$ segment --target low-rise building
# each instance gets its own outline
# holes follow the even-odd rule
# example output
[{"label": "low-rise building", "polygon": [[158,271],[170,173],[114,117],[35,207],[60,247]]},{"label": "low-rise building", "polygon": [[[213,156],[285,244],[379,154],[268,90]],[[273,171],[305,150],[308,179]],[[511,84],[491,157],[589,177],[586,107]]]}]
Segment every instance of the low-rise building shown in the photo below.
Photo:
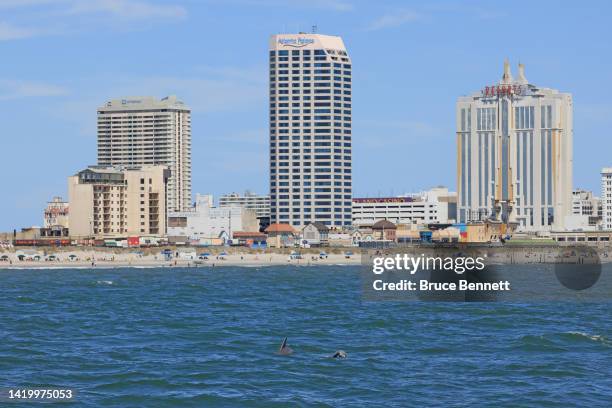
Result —
[{"label": "low-rise building", "polygon": [[234,245],[245,246],[251,248],[265,248],[267,245],[267,237],[265,233],[259,232],[249,232],[237,231],[233,233],[232,244]]},{"label": "low-rise building", "polygon": [[444,187],[437,187],[421,193],[394,197],[354,198],[352,202],[352,225],[360,228],[370,227],[380,220],[387,220],[396,224],[414,224],[418,225],[434,223],[451,223],[455,221],[457,200],[456,193],[450,192]]},{"label": "low-rise building", "polygon": [[219,200],[219,207],[233,207],[237,206],[247,208],[255,211],[259,224],[259,231],[262,232],[270,225],[270,195],[258,195],[247,190],[243,195],[236,193],[222,195]]},{"label": "low-rise building", "polygon": [[295,238],[296,232],[292,226],[288,224],[276,223],[272,223],[266,230],[267,238],[267,242],[268,246],[272,248],[276,248],[293,247],[295,244]]},{"label": "low-rise building", "polygon": [[77,239],[88,237],[103,238],[113,238],[146,235],[162,236],[166,234],[166,192],[170,171],[164,166],[122,167],[108,167],[92,166],[68,178],[70,218],[70,237]]},{"label": "low-rise building", "polygon": [[237,231],[246,232],[256,232],[259,228],[259,224],[257,219],[255,210],[245,208],[240,206],[222,207],[213,207],[213,195],[205,195],[197,194],[194,207],[187,211],[177,212],[170,213],[168,219],[168,235],[175,237],[179,236],[188,237],[190,241],[201,242],[207,242],[211,239],[226,237],[232,240],[232,234]]},{"label": "low-rise building", "polygon": [[46,207],[44,211],[43,224],[43,228],[52,228],[56,227],[65,228],[69,228],[69,203],[58,196],[53,198],[52,201],[48,202]]},{"label": "low-rise building", "polygon": [[597,197],[593,196],[593,192],[579,189],[573,191],[572,196],[572,214],[566,217],[565,224],[565,229],[570,230],[595,230],[601,227],[602,211],[601,200]]},{"label": "low-rise building", "polygon": [[549,237],[559,243],[569,243],[569,245],[576,245],[576,243],[594,244],[601,243],[600,245],[609,246],[612,241],[612,230],[606,230],[602,231],[552,231]]},{"label": "low-rise building", "polygon": [[375,240],[388,241],[395,241],[396,237],[396,232],[397,228],[395,224],[387,220],[381,220],[372,225],[371,229]]},{"label": "low-rise building", "polygon": [[319,222],[315,222],[307,225],[302,228],[302,245],[315,246],[326,246],[328,243],[330,229],[324,224]]}]

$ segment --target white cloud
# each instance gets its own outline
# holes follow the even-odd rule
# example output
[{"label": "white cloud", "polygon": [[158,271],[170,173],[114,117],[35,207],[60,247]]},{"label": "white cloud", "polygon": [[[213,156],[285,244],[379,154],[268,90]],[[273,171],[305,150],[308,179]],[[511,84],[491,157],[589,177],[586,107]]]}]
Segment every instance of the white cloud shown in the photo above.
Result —
[{"label": "white cloud", "polygon": [[[187,10],[182,6],[144,0],[0,0],[0,8],[4,21],[0,22],[0,41],[16,40],[35,36],[65,34],[89,30],[101,26],[110,26],[118,20],[121,24],[127,20],[177,20],[187,17]],[[32,26],[37,28],[26,28]]]},{"label": "white cloud", "polygon": [[0,100],[11,100],[32,97],[42,97],[59,96],[67,94],[68,92],[65,88],[55,85],[41,82],[17,80],[0,80]]},{"label": "white cloud", "polygon": [[421,20],[423,17],[421,14],[414,11],[408,10],[404,10],[393,13],[387,14],[376,19],[369,24],[366,29],[369,31],[373,31],[390,28],[398,27],[403,25],[409,23]]},{"label": "white cloud", "polygon": [[38,34],[37,30],[15,26],[5,22],[0,22],[0,41],[4,41],[20,39],[29,38],[34,36]]},{"label": "white cloud", "polygon": [[184,18],[187,14],[186,10],[183,6],[156,4],[150,2],[131,0],[99,0],[91,1],[87,0],[85,1],[73,1],[67,11],[66,9],[67,14],[82,14],[99,13],[110,14],[120,18],[133,19],[175,18]]}]

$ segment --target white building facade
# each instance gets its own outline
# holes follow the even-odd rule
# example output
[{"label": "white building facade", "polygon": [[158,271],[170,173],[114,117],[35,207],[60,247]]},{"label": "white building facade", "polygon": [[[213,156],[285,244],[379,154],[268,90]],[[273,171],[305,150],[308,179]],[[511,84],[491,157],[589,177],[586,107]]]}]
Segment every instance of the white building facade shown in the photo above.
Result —
[{"label": "white building facade", "polygon": [[545,231],[563,229],[564,220],[572,212],[573,120],[572,95],[530,84],[525,77],[523,64],[519,64],[518,78],[514,81],[507,60],[501,81],[467,97],[460,97],[457,102],[456,115],[458,214],[459,222],[471,222],[490,218],[507,222],[516,222],[520,231]]},{"label": "white building facade", "polygon": [[271,223],[287,223],[297,228],[313,222],[320,222],[328,226],[346,226],[351,224],[352,172],[352,65],[345,46],[340,37],[315,34],[281,34],[271,36],[269,47],[270,81],[269,97],[270,109],[270,177]]},{"label": "white building facade", "polygon": [[52,201],[48,202],[46,207],[44,211],[44,220],[43,224],[44,228],[50,228],[60,226],[60,227],[69,228],[69,202],[65,201],[60,197],[53,197]]},{"label": "white building facade", "polygon": [[168,186],[168,209],[175,211],[180,211],[191,207],[191,128],[190,109],[173,95],[159,100],[152,97],[133,97],[111,100],[97,110],[98,158],[98,166],[129,166],[166,165],[171,173]]},{"label": "white building facade", "polygon": [[370,227],[378,221],[387,220],[395,224],[419,225],[443,223],[454,223],[456,219],[456,193],[449,192],[447,188],[439,187],[428,191],[416,194],[396,197],[358,198],[354,198],[352,208],[353,226],[360,227]]},{"label": "white building facade", "polygon": [[177,212],[170,212],[168,219],[168,235],[187,237],[193,241],[201,241],[224,236],[231,238],[233,233],[238,231],[245,232],[257,232],[259,228],[259,224],[254,210],[238,206],[228,207],[213,207],[213,195],[203,195],[197,194],[194,207],[187,211]]},{"label": "white building facade", "polygon": [[612,230],[612,167],[608,168],[603,168],[601,172],[601,195],[602,217],[602,229],[608,230]]},{"label": "white building facade", "polygon": [[266,195],[261,195],[255,194],[249,191],[246,191],[243,196],[237,193],[234,193],[223,195],[219,198],[219,207],[234,207],[236,206],[245,208],[255,210],[258,218],[270,216],[270,196]]},{"label": "white building facade", "polygon": [[601,228],[601,219],[602,213],[601,202],[599,197],[594,196],[592,192],[580,189],[575,189],[572,194],[572,214],[566,218],[565,225],[566,230],[574,231],[578,230],[591,231]]}]

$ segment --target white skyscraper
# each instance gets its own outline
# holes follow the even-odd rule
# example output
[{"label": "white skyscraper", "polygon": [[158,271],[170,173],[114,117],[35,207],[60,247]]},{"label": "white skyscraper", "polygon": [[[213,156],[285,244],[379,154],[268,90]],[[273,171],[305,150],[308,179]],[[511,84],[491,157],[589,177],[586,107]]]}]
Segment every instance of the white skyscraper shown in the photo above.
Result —
[{"label": "white skyscraper", "polygon": [[602,222],[602,229],[608,230],[612,230],[612,168],[603,168],[601,172],[601,178],[602,182],[601,187]]},{"label": "white skyscraper", "polygon": [[351,224],[352,172],[352,129],[351,62],[341,37],[314,34],[279,34],[270,37],[270,179],[271,223],[287,223],[297,227],[316,222],[338,227]]},{"label": "white skyscraper", "polygon": [[507,222],[516,222],[520,231],[543,231],[553,229],[563,229],[566,216],[570,215],[572,210],[572,143],[573,139],[572,98],[571,94],[530,84],[525,77],[523,64],[519,64],[518,78],[514,81],[507,60],[501,81],[469,96],[458,98],[456,112],[458,176],[458,217],[461,223],[491,218]]},{"label": "white skyscraper", "polygon": [[133,97],[111,100],[98,109],[98,166],[124,166],[167,165],[171,173],[168,184],[167,203],[169,211],[182,211],[191,207],[191,132],[190,109],[173,95],[160,100],[150,97]]}]

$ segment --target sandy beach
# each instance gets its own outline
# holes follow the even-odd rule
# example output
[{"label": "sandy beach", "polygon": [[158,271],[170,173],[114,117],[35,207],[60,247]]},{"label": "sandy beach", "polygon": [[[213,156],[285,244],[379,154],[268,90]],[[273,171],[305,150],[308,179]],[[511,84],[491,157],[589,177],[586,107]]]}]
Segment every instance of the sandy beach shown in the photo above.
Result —
[{"label": "sandy beach", "polygon": [[303,266],[312,265],[358,265],[361,261],[360,252],[354,251],[348,255],[343,251],[326,252],[322,257],[321,250],[315,249],[299,250],[300,257],[291,254],[291,250],[263,251],[237,250],[233,248],[212,250],[202,249],[197,250],[194,259],[187,259],[177,254],[177,249],[171,249],[173,258],[167,259],[161,252],[160,248],[155,249],[149,248],[141,250],[91,248],[61,249],[51,248],[25,249],[21,250],[39,254],[41,260],[19,260],[19,249],[0,252],[0,257],[5,257],[0,263],[0,269],[73,268],[160,267],[207,267],[230,266],[256,266],[289,265]]},{"label": "sandy beach", "polygon": [[[328,265],[359,265],[362,261],[362,251],[358,248],[336,248],[276,249],[254,250],[242,247],[231,247],[197,248],[189,254],[187,248],[108,248],[72,247],[48,248],[15,248],[0,250],[0,269],[75,268],[154,267],[197,267],[293,265],[297,266]],[[478,256],[484,256],[488,264],[529,264],[552,263],[582,263],[590,256],[595,255],[594,263],[609,263],[612,259],[607,248],[599,248],[541,247],[511,247],[479,248]],[[407,247],[393,250],[382,250],[382,256],[398,251],[418,256],[427,251],[426,248]],[[438,252],[438,256],[448,256],[446,252]],[[170,257],[163,255],[164,250],[171,254]],[[374,252],[368,251],[370,257],[374,256]]]}]

